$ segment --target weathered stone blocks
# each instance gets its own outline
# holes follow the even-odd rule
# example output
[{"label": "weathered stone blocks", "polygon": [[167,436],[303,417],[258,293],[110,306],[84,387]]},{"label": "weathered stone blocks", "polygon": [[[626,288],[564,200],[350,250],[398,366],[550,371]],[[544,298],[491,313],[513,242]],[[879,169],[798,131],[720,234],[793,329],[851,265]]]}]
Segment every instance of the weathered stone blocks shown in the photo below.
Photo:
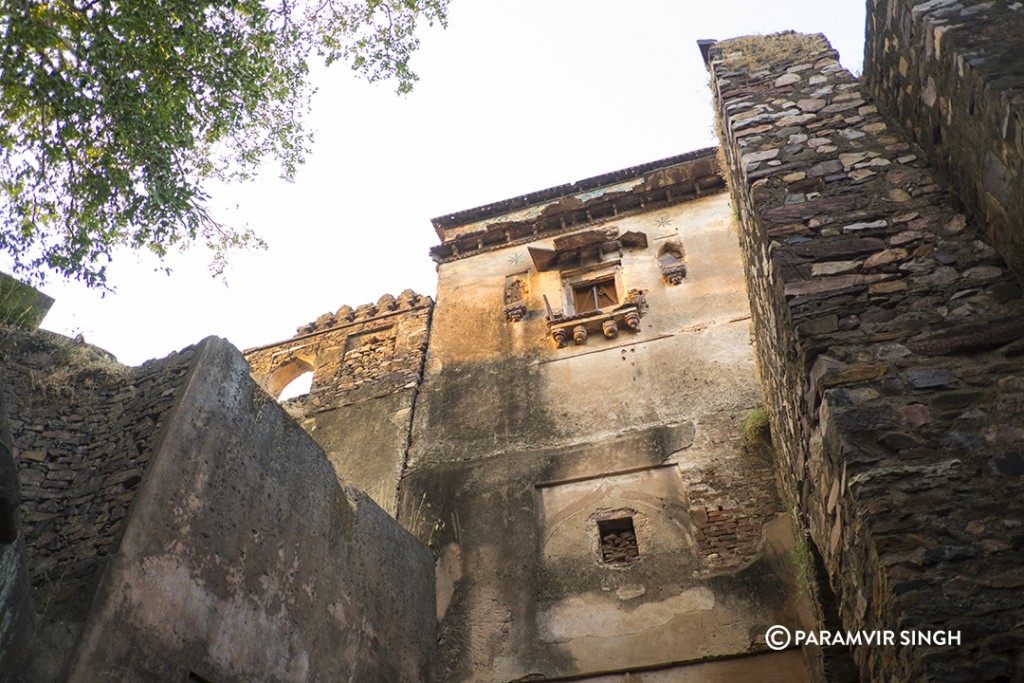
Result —
[{"label": "weathered stone blocks", "polygon": [[1014,2],[982,0],[932,0],[872,0],[868,3],[864,77],[866,84],[885,112],[897,120],[923,149],[930,164],[945,179],[1020,277],[1024,277],[1024,53],[1021,42],[1024,35],[1024,5]]},{"label": "weathered stone blocks", "polygon": [[3,337],[2,368],[4,396],[10,408],[10,424],[18,462],[22,499],[22,520],[29,561],[29,575],[39,603],[48,605],[48,616],[76,620],[87,605],[92,587],[121,531],[122,523],[149,460],[151,444],[186,375],[192,355],[191,348],[133,369],[119,364],[102,351],[47,332],[29,333],[7,328]]},{"label": "weathered stone blocks", "polygon": [[[839,66],[836,55],[821,36],[784,34],[720,42],[709,50],[723,146],[729,163],[733,196],[743,223],[741,232],[762,377],[788,491],[825,560],[845,626],[850,629],[903,628],[961,629],[965,648],[858,648],[854,651],[864,680],[995,680],[1018,667],[1015,651],[988,647],[993,638],[1020,637],[1024,600],[994,586],[1022,560],[1017,528],[1024,520],[1024,482],[1012,465],[1024,446],[1024,431],[1017,429],[1024,401],[1015,385],[1000,386],[995,378],[1024,376],[1024,307],[1018,286],[1003,262],[925,164],[911,139],[878,112],[867,89]],[[742,134],[754,117],[765,126],[756,134]],[[826,106],[800,109],[799,102],[826,99]]]}]

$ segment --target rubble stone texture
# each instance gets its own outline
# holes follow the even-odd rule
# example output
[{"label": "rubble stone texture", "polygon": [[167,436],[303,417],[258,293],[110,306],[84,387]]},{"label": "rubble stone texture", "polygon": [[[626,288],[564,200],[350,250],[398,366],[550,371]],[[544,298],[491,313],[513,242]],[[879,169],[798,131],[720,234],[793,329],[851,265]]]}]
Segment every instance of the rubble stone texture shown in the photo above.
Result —
[{"label": "rubble stone texture", "polygon": [[805,519],[828,570],[846,629],[960,630],[962,647],[853,648],[862,680],[1008,680],[1014,675],[1024,638],[1024,579],[1021,528],[1024,524],[1024,433],[1019,420],[1024,404],[1024,306],[1019,285],[977,224],[963,213],[907,134],[882,114],[866,88],[843,69],[823,36],[788,34],[720,41],[709,54],[718,119],[741,230],[762,381],[789,496]]},{"label": "rubble stone texture", "polygon": [[927,2],[904,0],[871,0],[868,4],[864,78],[873,96],[912,136],[923,149],[930,163],[963,201],[1020,278],[1024,278],[1024,48],[1024,4],[1010,0],[934,0]]},{"label": "rubble stone texture", "polygon": [[245,351],[255,380],[276,398],[288,382],[305,372],[312,372],[312,385],[309,394],[287,400],[284,405],[325,450],[340,480],[366,491],[382,508],[395,515],[398,487],[405,465],[414,403],[421,379],[433,308],[433,300],[407,289],[396,298],[385,294],[376,303],[364,304],[354,309],[347,305],[299,328],[293,338]]},{"label": "rubble stone texture", "polygon": [[30,560],[30,578],[40,604],[47,604],[48,616],[78,620],[86,606],[93,586],[121,532],[122,524],[149,461],[151,444],[188,371],[192,348],[134,369],[120,365],[102,351],[55,335],[26,333],[6,328],[0,343],[4,395],[11,416],[10,427],[17,447],[22,501],[22,523]]}]

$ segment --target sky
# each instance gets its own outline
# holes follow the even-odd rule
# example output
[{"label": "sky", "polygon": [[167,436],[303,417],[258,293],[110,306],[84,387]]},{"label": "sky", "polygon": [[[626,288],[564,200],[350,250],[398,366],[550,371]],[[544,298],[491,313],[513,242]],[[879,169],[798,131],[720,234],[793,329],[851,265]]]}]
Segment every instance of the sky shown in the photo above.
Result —
[{"label": "sky", "polygon": [[308,123],[316,133],[314,149],[292,184],[279,179],[273,167],[246,185],[211,186],[210,210],[223,222],[251,228],[270,244],[266,251],[234,253],[225,281],[213,279],[207,268],[211,256],[201,248],[167,258],[172,274],[164,274],[154,256],[117,252],[107,275],[116,292],[104,294],[54,277],[41,289],[57,300],[42,327],[72,336],[79,335],[133,366],[214,335],[225,337],[241,349],[290,338],[299,326],[346,304],[354,307],[409,288],[433,297],[437,276],[427,249],[438,242],[430,218],[717,144],[714,138],[708,77],[695,41],[786,30],[826,34],[849,70],[860,73],[863,49],[865,0],[671,2],[667,0],[451,0],[448,29],[424,29],[413,67],[421,79],[411,95],[396,96],[393,84],[366,84],[341,65],[312,72],[317,89]]}]

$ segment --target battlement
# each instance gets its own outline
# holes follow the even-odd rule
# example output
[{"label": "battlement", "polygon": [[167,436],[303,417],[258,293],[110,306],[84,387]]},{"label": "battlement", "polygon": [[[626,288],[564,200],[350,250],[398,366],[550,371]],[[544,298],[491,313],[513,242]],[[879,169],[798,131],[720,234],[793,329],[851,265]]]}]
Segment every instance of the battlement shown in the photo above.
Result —
[{"label": "battlement", "polygon": [[[261,680],[461,681],[784,680],[788,683],[874,681],[1020,681],[1024,664],[1024,426],[1024,57],[1024,3],[981,0],[869,0],[866,78],[855,79],[823,36],[786,33],[698,43],[711,77],[721,149],[697,151],[435,218],[438,301],[411,291],[323,314],[286,339],[239,352],[217,337],[140,368],[127,368],[73,340],[20,329],[0,336],[0,671],[22,671],[21,680]],[[958,632],[959,646],[772,647],[765,632],[773,623],[802,630]],[[17,295],[9,319],[30,328],[49,301]],[[308,393],[280,402],[282,391],[304,374],[312,379]]]},{"label": "battlement", "polygon": [[374,302],[353,308],[346,305],[298,328],[295,336],[287,340],[248,349],[244,353],[252,368],[254,378],[274,397],[279,397],[285,387],[301,375],[312,373],[312,385],[307,398],[292,407],[304,406],[304,412],[311,414],[370,397],[382,395],[417,383],[425,349],[433,300],[407,289],[396,298],[387,293]]}]

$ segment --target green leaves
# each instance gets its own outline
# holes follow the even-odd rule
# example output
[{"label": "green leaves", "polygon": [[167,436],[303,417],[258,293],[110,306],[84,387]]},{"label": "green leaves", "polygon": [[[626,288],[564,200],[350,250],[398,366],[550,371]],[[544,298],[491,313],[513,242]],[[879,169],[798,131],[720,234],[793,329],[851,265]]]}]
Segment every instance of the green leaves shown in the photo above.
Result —
[{"label": "green leaves", "polygon": [[122,245],[161,254],[199,242],[214,251],[214,267],[224,268],[229,250],[263,244],[250,232],[219,224],[205,209],[204,182],[210,179],[237,180],[248,178],[268,159],[279,163],[286,178],[292,177],[312,142],[301,121],[309,106],[308,59],[316,53],[330,62],[342,59],[371,81],[395,77],[399,93],[409,91],[416,80],[408,61],[419,44],[414,31],[419,20],[444,24],[448,0],[369,0],[365,3],[239,0],[54,0],[7,0],[0,16],[0,247],[12,257],[14,271],[39,283],[49,270],[102,288],[112,250]]},{"label": "green leaves", "polygon": [[319,52],[329,64],[339,60],[348,61],[354,70],[371,82],[394,77],[398,82],[397,92],[409,93],[418,77],[409,69],[409,60],[420,44],[414,33],[419,19],[423,19],[430,25],[436,23],[446,27],[447,0],[401,0],[395,3],[372,0],[365,2],[334,2],[327,0],[313,12],[313,21],[318,26],[317,37]]}]

